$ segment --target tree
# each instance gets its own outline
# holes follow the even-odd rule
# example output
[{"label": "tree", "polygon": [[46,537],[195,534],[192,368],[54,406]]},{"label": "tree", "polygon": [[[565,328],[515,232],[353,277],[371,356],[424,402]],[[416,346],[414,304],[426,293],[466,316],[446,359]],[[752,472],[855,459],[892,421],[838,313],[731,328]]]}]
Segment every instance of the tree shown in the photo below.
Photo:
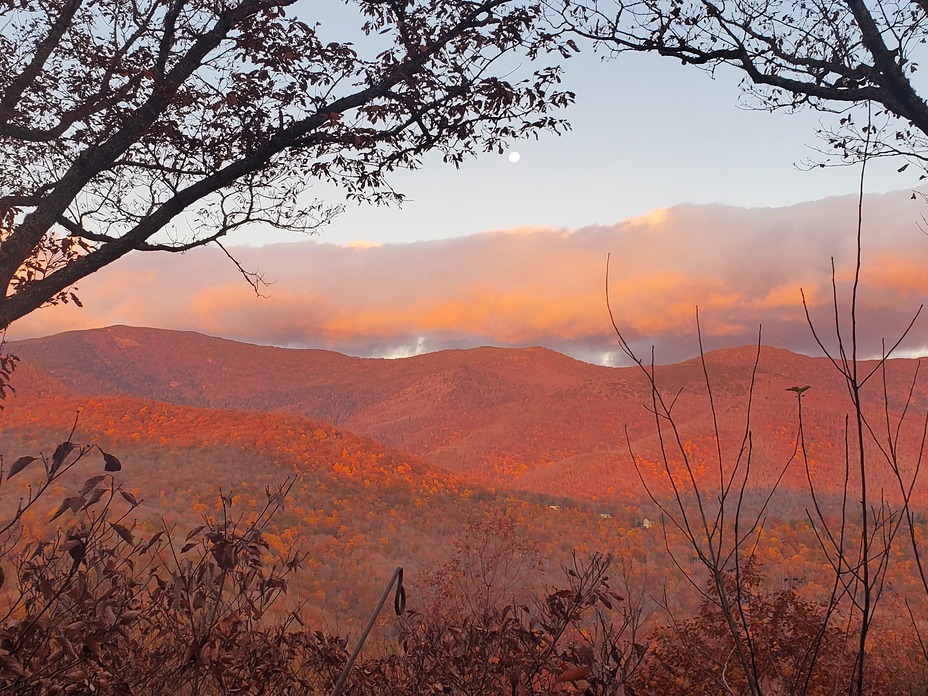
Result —
[{"label": "tree", "polygon": [[[353,12],[359,26],[355,42],[333,40],[333,32],[290,0],[23,0],[0,7],[0,329],[46,303],[78,301],[70,289],[76,281],[135,250],[181,251],[221,240],[230,230],[255,225],[308,231],[329,220],[339,207],[306,198],[311,181],[334,183],[352,198],[380,203],[401,200],[384,176],[398,167],[417,167],[424,153],[437,149],[454,166],[476,151],[502,148],[507,140],[565,127],[551,110],[570,104],[573,94],[558,89],[559,69],[535,64],[547,52],[568,53],[555,37],[536,28],[540,5],[510,0],[353,0],[332,12]],[[519,81],[513,78],[513,54],[527,58],[536,70]]]},{"label": "tree", "polygon": [[[836,350],[824,346],[803,302],[814,338],[847,385],[850,402],[845,429],[844,492],[837,510],[825,510],[816,492],[800,422],[797,453],[806,467],[812,501],[809,520],[835,577],[819,635],[823,639],[837,611],[847,611],[857,649],[846,692],[860,695],[873,689],[871,632],[885,586],[886,570],[899,539],[907,530],[919,573],[923,568],[911,502],[922,460],[901,462],[896,446],[911,400],[907,400],[900,414],[893,413],[884,391],[883,412],[876,415],[865,409],[860,390],[878,371],[865,371],[859,363],[857,307],[861,262],[862,197],[867,161],[879,157],[901,157],[922,170],[928,172],[928,107],[915,75],[928,31],[928,4],[921,0],[820,2],[816,0],[735,0],[725,3],[703,0],[568,0],[551,7],[560,30],[586,37],[617,54],[631,51],[660,54],[709,70],[732,67],[743,75],[742,86],[750,104],[768,110],[810,108],[839,115],[835,123],[822,128],[824,162],[862,165],[856,236],[857,261],[846,314],[841,311],[833,266],[832,281]],[[720,545],[724,526],[725,499],[706,496],[693,476],[673,489],[676,498],[663,509],[681,529],[716,583],[729,557],[703,554],[704,541]],[[755,659],[759,653],[741,599],[729,604],[723,591],[714,599],[727,623],[735,653],[751,694],[767,692]],[[879,469],[893,473],[898,483],[898,498],[891,503],[871,484]],[[726,515],[733,521],[734,543],[746,551],[752,548],[738,534],[741,499],[733,495]],[[659,420],[672,416],[661,395],[655,391]],[[704,515],[704,504],[718,500],[715,517]],[[720,489],[727,490],[722,470],[723,453],[719,448]],[[880,367],[900,344],[896,342],[886,348]],[[912,613],[911,627],[921,641],[920,629]],[[805,387],[794,388],[799,404]],[[818,655],[819,646],[812,641],[810,655]],[[737,574],[739,558],[735,552],[732,566]]]},{"label": "tree", "polygon": [[[840,634],[847,668],[829,670],[843,676],[826,690],[856,695],[901,691],[883,685],[889,673],[881,663],[872,637],[880,616],[886,617],[888,567],[899,562],[906,532],[912,559],[904,561],[916,571],[928,598],[924,550],[917,526],[920,513],[913,505],[924,458],[928,419],[922,414],[911,424],[919,370],[915,370],[907,393],[893,398],[887,386],[886,364],[920,316],[921,306],[893,343],[883,342],[883,356],[874,366],[865,366],[860,358],[858,315],[862,242],[863,174],[857,198],[856,263],[847,311],[842,313],[834,264],[831,277],[834,348],[829,350],[802,294],[802,305],[812,336],[847,388],[849,403],[843,426],[844,445],[828,466],[844,472],[839,497],[827,499],[813,468],[803,416],[803,396],[813,385],[786,388],[796,396],[798,416],[794,451],[755,507],[747,494],[758,488],[751,478],[754,443],[751,421],[756,371],[761,341],[746,391],[745,426],[740,444],[723,441],[719,427],[720,418],[704,353],[697,311],[697,332],[707,408],[713,423],[715,452],[690,457],[673,409],[681,390],[669,390],[657,383],[653,349],[649,365],[634,353],[608,308],[620,348],[640,369],[651,392],[650,406],[660,450],[659,476],[669,484],[670,494],[663,495],[649,482],[632,447],[629,454],[651,499],[661,511],[665,545],[679,571],[695,587],[694,581],[671,546],[669,532],[682,538],[709,576],[708,591],[697,589],[704,603],[699,621],[672,621],[671,639],[657,652],[657,661],[687,693],[707,688],[691,680],[681,680],[673,664],[680,645],[695,646],[702,677],[732,693],[815,693],[816,671],[834,662],[832,641]],[[832,573],[830,594],[815,606],[798,607],[786,593],[773,603],[758,602],[756,554],[762,543],[767,512],[788,468],[795,460],[803,464],[810,494],[806,515],[826,566]],[[787,612],[798,611],[812,623],[790,627],[777,649],[795,641],[786,652],[770,655],[765,642],[771,633],[770,610],[778,616],[775,623],[782,627]],[[924,671],[928,661],[917,613],[905,601],[911,630],[922,652],[917,671]],[[729,642],[723,661],[705,648],[719,646],[718,635],[695,638],[710,625]],[[877,402],[863,398],[865,384],[883,383]],[[920,444],[915,455],[903,454],[899,444],[909,438]],[[770,663],[789,662],[780,676],[765,674]],[[743,685],[732,691],[729,674],[734,669]],[[878,484],[881,476],[897,486],[892,492]],[[865,141],[862,170],[869,159]],[[605,300],[609,308],[608,266]]]},{"label": "tree", "polygon": [[[836,125],[820,132],[825,142],[825,153],[844,163],[860,162],[866,147],[869,158],[900,155],[928,171],[928,104],[913,78],[928,30],[928,4],[922,0],[903,0],[899,2],[845,0],[835,3],[812,0],[738,0],[722,3],[706,0],[564,0],[555,13],[561,30],[582,35],[619,54],[628,51],[656,53],[713,71],[720,66],[731,66],[743,74],[742,86],[752,105],[771,110],[808,107],[841,115]],[[873,116],[856,124],[852,110],[873,105]]]},{"label": "tree", "polygon": [[31,477],[27,498],[0,519],[0,556],[7,570],[0,569],[0,688],[4,693],[213,694],[242,690],[252,693],[328,693],[344,653],[339,640],[316,631],[294,630],[301,620],[297,610],[285,612],[274,606],[287,590],[288,580],[306,558],[294,548],[272,556],[265,534],[282,508],[294,479],[266,492],[266,502],[248,513],[233,511],[233,495],[222,495],[222,511],[185,535],[164,521],[153,534],[135,517],[142,502],[113,478],[121,465],[113,455],[101,451],[105,471],[86,480],[79,490],[65,498],[49,521],[55,531],[37,540],[22,529],[23,515],[57,484],[74,485],[73,476],[97,456],[99,447],[73,444],[70,440],[58,446],[53,456],[24,456],[4,470],[0,487],[8,487],[13,476]]},{"label": "tree", "polygon": [[[697,615],[656,632],[645,669],[636,677],[638,682],[651,693],[674,694],[697,693],[752,693],[749,682],[755,679],[766,693],[814,695],[840,693],[844,677],[851,669],[855,655],[842,630],[824,620],[827,607],[800,598],[792,588],[772,592],[764,587],[762,575],[754,560],[740,568],[740,578],[734,570],[725,572],[721,590],[728,595],[727,605],[742,604],[744,608],[744,624],[735,635],[729,631],[722,598],[718,596],[719,587],[713,582],[709,584]],[[745,671],[745,664],[734,657],[738,648],[737,639],[747,642],[749,629],[756,661],[751,673]],[[811,645],[821,646],[814,655],[808,650]]]}]

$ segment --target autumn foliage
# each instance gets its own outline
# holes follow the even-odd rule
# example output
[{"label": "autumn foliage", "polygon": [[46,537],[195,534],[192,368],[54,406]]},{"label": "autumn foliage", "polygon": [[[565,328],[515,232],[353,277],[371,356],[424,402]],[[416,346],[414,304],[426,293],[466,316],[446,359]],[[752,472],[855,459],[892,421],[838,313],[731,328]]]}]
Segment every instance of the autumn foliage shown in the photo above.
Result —
[{"label": "autumn foliage", "polygon": [[[836,579],[794,481],[808,475],[799,461],[791,484],[777,491],[735,574],[721,567],[722,591],[688,541],[637,488],[573,498],[568,483],[536,477],[539,492],[505,490],[450,472],[412,454],[299,415],[175,405],[131,396],[75,396],[24,361],[19,370],[24,386],[2,414],[4,483],[0,493],[0,519],[14,522],[3,531],[3,663],[9,692],[86,691],[89,682],[103,693],[226,693],[232,691],[330,693],[390,571],[404,565],[409,609],[401,618],[381,616],[347,683],[347,693],[517,693],[671,694],[742,692],[747,673],[731,653],[736,643],[750,645],[762,693],[832,693],[853,666],[853,643],[859,635],[849,592],[829,603]],[[870,629],[865,682],[879,693],[919,693],[925,662],[916,631],[926,635],[926,605],[913,552],[896,537],[886,564],[880,619]],[[712,506],[715,446],[737,446],[737,420],[725,421],[713,437],[696,417],[680,423],[680,449],[667,460],[673,481],[686,482],[685,460]],[[833,463],[840,423],[811,416],[805,423],[808,467],[822,509],[832,509],[838,478]],[[797,441],[789,419],[778,430],[759,425],[752,472],[764,484],[777,454]],[[639,436],[637,465],[660,497],[670,490],[653,440]],[[744,373],[738,352],[713,356],[708,367],[728,391]],[[668,367],[665,374],[688,384],[676,407],[698,403],[699,363]],[[753,515],[765,499],[757,490],[746,489],[741,513]],[[484,369],[507,371],[505,351],[481,356]],[[451,442],[474,443],[485,426],[473,421],[471,431],[447,435]],[[921,549],[926,525],[913,506],[910,531]],[[851,513],[843,525],[848,538],[858,533],[861,521]],[[720,605],[743,610],[733,628]],[[814,388],[803,398],[808,408],[821,406]],[[378,394],[357,413],[376,414]],[[576,440],[586,448],[599,436],[589,432]],[[477,377],[474,398],[488,394]],[[787,369],[775,352],[772,371]],[[638,476],[629,462],[621,477]],[[520,396],[504,406],[514,414]]]},{"label": "autumn foliage", "polygon": [[[306,625],[299,606],[285,611],[278,602],[306,555],[294,548],[274,554],[265,538],[270,522],[281,512],[294,481],[266,491],[264,505],[256,511],[237,512],[234,497],[223,493],[221,511],[185,534],[163,521],[155,532],[145,532],[137,514],[143,503],[115,482],[114,474],[122,465],[115,455],[67,441],[56,448],[54,457],[28,456],[18,458],[4,474],[4,484],[17,477],[33,476],[33,492],[15,510],[1,531],[6,577],[0,639],[0,687],[11,693],[213,694],[226,693],[329,693],[347,658],[346,641]],[[566,568],[566,589],[542,592],[526,605],[514,601],[515,583],[525,582],[523,597],[538,590],[537,580],[527,576],[537,569],[537,553],[518,538],[511,519],[499,518],[473,525],[448,564],[438,572],[426,605],[403,620],[395,654],[370,658],[357,666],[349,681],[348,693],[430,693],[453,687],[466,693],[499,693],[503,686],[520,694],[556,693],[581,679],[598,693],[612,693],[631,671],[626,662],[639,660],[644,648],[629,643],[625,631],[635,623],[620,608],[622,600],[610,587],[611,558],[595,554]],[[23,534],[22,515],[67,474],[96,460],[106,470],[90,477],[52,513],[53,533],[36,540]]]}]

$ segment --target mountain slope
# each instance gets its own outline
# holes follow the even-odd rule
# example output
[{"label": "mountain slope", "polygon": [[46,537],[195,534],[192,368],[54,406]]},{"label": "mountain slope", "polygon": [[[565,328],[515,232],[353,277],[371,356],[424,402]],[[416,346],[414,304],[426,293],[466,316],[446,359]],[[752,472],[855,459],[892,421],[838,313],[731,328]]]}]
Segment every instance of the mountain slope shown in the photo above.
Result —
[{"label": "mountain slope", "polygon": [[[365,438],[308,419],[280,414],[250,413],[172,405],[131,397],[50,397],[11,403],[0,419],[0,461],[12,462],[20,456],[51,452],[68,437],[78,412],[74,442],[97,445],[121,458],[122,468],[115,478],[144,503],[138,510],[138,526],[148,534],[177,524],[179,539],[206,516],[217,514],[220,491],[233,498],[232,514],[248,516],[261,508],[266,490],[294,478],[284,512],[275,521],[267,537],[272,549],[296,543],[308,554],[308,572],[302,574],[294,599],[310,600],[310,605],[328,616],[361,619],[374,603],[384,581],[398,564],[404,566],[413,585],[450,558],[452,543],[471,522],[509,511],[525,536],[551,548],[550,571],[556,571],[558,562],[567,560],[566,551],[573,543],[602,544],[605,549],[633,522],[619,514],[607,524],[593,508],[578,507],[568,515],[553,517],[545,505],[522,498],[465,485],[449,472]],[[47,492],[41,507],[26,514],[26,536],[47,533],[50,515],[64,497],[75,494],[85,479],[102,471],[102,458],[95,452],[64,483]],[[40,464],[35,461],[27,470],[3,482],[0,498],[0,523],[7,518],[30,483],[37,483]]]},{"label": "mountain slope", "polygon": [[[79,394],[140,396],[166,402],[216,408],[287,413],[328,422],[368,436],[481,482],[573,496],[641,499],[643,492],[630,458],[628,440],[658,480],[662,475],[649,386],[638,368],[612,368],[586,364],[542,348],[446,351],[396,360],[353,358],[326,351],[258,347],[191,333],[127,327],[112,327],[14,343],[11,350],[37,369]],[[755,379],[752,406],[752,442],[756,481],[771,481],[794,449],[797,420],[796,396],[789,387],[812,385],[803,398],[811,456],[819,463],[820,477],[830,485],[844,469],[841,457],[848,400],[843,382],[827,359],[801,356],[764,346]],[[681,442],[707,472],[716,466],[714,429],[701,361],[697,359],[656,369],[666,402],[672,402]],[[745,418],[756,348],[748,347],[711,352],[705,356],[726,460],[733,463],[745,434]],[[902,412],[915,369],[915,361],[893,360],[886,371],[890,416]],[[880,376],[869,381],[864,393],[874,424],[883,421]],[[911,413],[928,411],[928,390],[920,380],[914,389]],[[805,488],[805,469],[795,465],[787,475],[787,487]],[[900,452],[916,457],[918,438],[906,429]]]}]

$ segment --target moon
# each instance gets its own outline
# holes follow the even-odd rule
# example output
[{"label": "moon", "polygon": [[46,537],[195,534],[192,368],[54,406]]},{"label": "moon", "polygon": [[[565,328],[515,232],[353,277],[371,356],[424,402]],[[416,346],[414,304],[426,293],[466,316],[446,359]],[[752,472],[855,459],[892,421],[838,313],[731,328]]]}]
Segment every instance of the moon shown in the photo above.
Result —
[{"label": "moon", "polygon": [[514,163],[512,164],[519,162],[521,156],[517,151],[513,151],[509,153],[508,158],[509,162]]}]

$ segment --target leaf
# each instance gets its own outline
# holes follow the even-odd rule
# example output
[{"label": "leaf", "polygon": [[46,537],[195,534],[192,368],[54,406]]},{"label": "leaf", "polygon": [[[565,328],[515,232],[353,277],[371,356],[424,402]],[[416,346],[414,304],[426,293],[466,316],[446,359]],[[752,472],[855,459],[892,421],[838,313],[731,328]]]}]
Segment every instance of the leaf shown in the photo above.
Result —
[{"label": "leaf", "polygon": [[62,548],[66,550],[73,560],[73,568],[76,569],[77,565],[86,557],[86,543],[80,539],[74,539],[62,545]]},{"label": "leaf", "polygon": [[12,673],[20,677],[26,677],[27,673],[24,669],[21,663],[14,658],[5,650],[0,650],[0,668],[7,672]]},{"label": "leaf", "polygon": [[132,534],[130,530],[123,525],[116,523],[111,523],[111,526],[116,533],[127,543],[130,545],[134,545],[134,539]]},{"label": "leaf", "polygon": [[103,496],[105,491],[101,488],[96,488],[98,489],[94,489],[90,496],[83,502],[82,509],[86,509],[97,503]]},{"label": "leaf", "polygon": [[159,531],[152,536],[143,548],[141,552],[146,552],[162,537],[164,533],[163,531]]},{"label": "leaf", "polygon": [[63,499],[62,503],[52,517],[50,521],[54,521],[56,519],[69,509],[74,513],[80,512],[85,503],[85,498],[82,496],[70,496]]},{"label": "leaf", "polygon": [[121,613],[118,621],[122,624],[128,624],[138,619],[140,612],[135,610],[129,610]]},{"label": "leaf", "polygon": [[76,444],[68,441],[58,445],[53,455],[50,473],[52,476],[58,471],[67,457],[77,446]]},{"label": "leaf", "polygon": [[120,490],[121,496],[134,507],[140,504],[136,498],[131,492]]},{"label": "leaf", "polygon": [[180,552],[181,554],[185,553],[195,547],[197,544],[192,542],[188,542],[190,543],[186,543],[181,549]]},{"label": "leaf", "polygon": [[230,570],[234,568],[237,562],[237,554],[235,548],[225,541],[223,541],[213,545],[210,550],[219,567],[224,570]]},{"label": "leaf", "polygon": [[53,585],[47,578],[43,578],[39,583],[39,589],[45,599],[50,599],[56,595],[56,591]]},{"label": "leaf", "polygon": [[905,171],[909,166],[909,163],[906,163],[897,169],[897,173],[901,173]]},{"label": "leaf", "polygon": [[584,679],[590,674],[590,667],[585,665],[583,666],[569,668],[560,673],[555,680],[555,683],[559,683],[572,682]]},{"label": "leaf", "polygon": [[37,459],[37,457],[31,456],[25,456],[17,459],[11,466],[6,479],[8,480],[25,469],[28,465]]},{"label": "leaf", "polygon": [[85,482],[80,492],[81,495],[84,495],[100,483],[105,477],[104,475],[98,475],[93,477],[92,477]]},{"label": "leaf", "polygon": [[108,472],[117,472],[121,470],[122,466],[120,460],[113,455],[102,450],[101,449],[104,459],[105,465],[104,469]]},{"label": "leaf", "polygon": [[186,537],[185,541],[189,542],[192,538],[199,534],[207,525],[200,525],[189,532]]},{"label": "leaf", "polygon": [[71,507],[70,500],[71,502],[71,498],[65,498],[57,510],[52,517],[50,521],[53,521],[63,514],[67,510]]}]

